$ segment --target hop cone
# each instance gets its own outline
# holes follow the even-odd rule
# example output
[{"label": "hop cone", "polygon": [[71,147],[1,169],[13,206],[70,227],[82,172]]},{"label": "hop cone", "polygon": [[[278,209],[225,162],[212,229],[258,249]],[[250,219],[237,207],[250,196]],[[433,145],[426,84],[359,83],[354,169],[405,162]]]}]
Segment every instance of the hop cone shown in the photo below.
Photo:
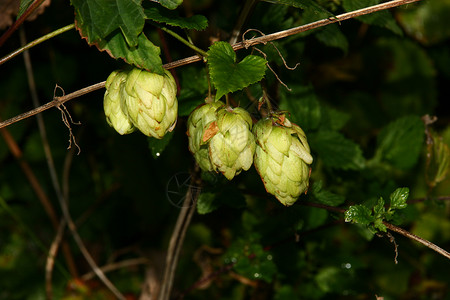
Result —
[{"label": "hop cone", "polygon": [[104,108],[106,119],[109,125],[115,129],[118,133],[122,135],[131,133],[136,129],[121,108],[121,91],[124,87],[124,83],[127,77],[127,73],[122,71],[113,71],[108,77],[105,85],[106,91],[104,97]]},{"label": "hop cone", "polygon": [[208,103],[204,104],[196,108],[190,115],[188,119],[188,129],[187,133],[189,142],[189,149],[194,156],[201,169],[205,171],[211,171],[214,169],[209,158],[209,148],[207,142],[203,140],[204,132],[208,132],[208,128],[217,120],[216,112],[218,108],[224,106],[224,102],[216,101],[218,102]]},{"label": "hop cone", "polygon": [[128,117],[134,126],[140,130],[143,134],[160,139],[164,136],[166,132],[172,131],[176,124],[177,118],[178,103],[176,97],[177,87],[174,79],[166,69],[164,75],[161,75],[134,68],[128,75],[121,94],[123,98],[121,105],[122,110]]},{"label": "hop cone", "polygon": [[301,194],[307,190],[309,183],[309,166],[313,161],[305,134],[301,128],[297,125],[292,123],[283,116],[278,119],[268,118],[260,120],[253,128],[253,132],[256,138],[256,148],[254,160],[255,166],[263,182],[268,193],[272,194],[284,205],[289,206],[293,204]]},{"label": "hop cone", "polygon": [[219,171],[229,180],[233,179],[235,175],[237,175],[243,170],[248,170],[251,166],[253,162],[253,157],[255,150],[255,140],[251,131],[252,125],[252,120],[248,112],[244,109],[239,107],[235,108],[227,107],[222,107],[216,111],[217,119],[210,128],[210,135],[214,134],[209,141],[209,157],[214,169]]}]

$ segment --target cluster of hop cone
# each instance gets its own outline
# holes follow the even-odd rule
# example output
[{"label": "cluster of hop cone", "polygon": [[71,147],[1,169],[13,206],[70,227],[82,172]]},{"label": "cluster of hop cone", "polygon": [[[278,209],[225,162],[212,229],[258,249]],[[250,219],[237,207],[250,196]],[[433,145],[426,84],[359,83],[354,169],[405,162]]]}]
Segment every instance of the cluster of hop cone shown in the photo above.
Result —
[{"label": "cluster of hop cone", "polygon": [[[227,106],[221,100],[199,105],[188,117],[188,129],[189,149],[202,170],[222,173],[230,181],[243,170],[247,171],[253,163],[265,186],[267,192],[273,195],[283,204],[287,206],[292,205],[302,193],[307,191],[309,183],[310,165],[313,160],[304,131],[297,125],[289,121],[284,114],[273,113],[253,124],[250,114],[244,108]],[[136,68],[128,71],[113,71],[107,80],[104,101],[104,109],[107,121],[117,132],[123,135],[138,130],[148,136],[160,139],[167,133],[174,129],[177,119],[178,104],[176,97],[177,89],[175,80],[167,70],[161,75]]]}]

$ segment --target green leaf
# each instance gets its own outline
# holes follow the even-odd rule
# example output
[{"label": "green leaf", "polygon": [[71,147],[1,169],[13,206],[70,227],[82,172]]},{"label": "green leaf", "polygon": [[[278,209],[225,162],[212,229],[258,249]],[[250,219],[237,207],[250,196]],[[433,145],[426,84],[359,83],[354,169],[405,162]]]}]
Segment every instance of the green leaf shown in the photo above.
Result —
[{"label": "green leaf", "polygon": [[160,48],[156,46],[150,41],[147,38],[143,33],[138,36],[138,45],[132,48],[128,47],[121,33],[117,31],[112,37],[107,40],[104,40],[98,45],[99,49],[105,49],[113,58],[121,58],[126,62],[140,68],[146,69],[148,71],[160,74],[164,74],[162,63],[160,56]]},{"label": "green leaf", "polygon": [[362,154],[362,150],[360,149],[359,145],[348,139],[338,132],[332,131],[321,131],[309,135],[309,141],[312,149],[318,153],[318,158],[322,160],[325,165],[329,167],[341,169],[350,169],[354,170],[364,168],[365,160]]},{"label": "green leaf", "polygon": [[315,35],[315,37],[324,44],[324,45],[341,49],[344,53],[345,55],[348,51],[348,45],[349,47],[348,41],[346,37],[342,32],[337,24],[331,24],[318,31]]},{"label": "green leaf", "polygon": [[327,106],[322,106],[322,116],[321,127],[334,131],[337,131],[342,129],[346,124],[350,118],[350,114],[348,113],[342,112],[331,107]]},{"label": "green leaf", "polygon": [[161,156],[162,153],[167,146],[170,142],[174,134],[174,132],[168,132],[162,139],[148,138],[148,144],[152,154],[155,159]]},{"label": "green leaf", "polygon": [[34,1],[35,0],[21,0],[20,3],[19,10],[17,15],[17,19],[19,19],[22,15],[29,7]]},{"label": "green leaf", "polygon": [[267,61],[259,56],[251,55],[246,56],[241,62],[236,63],[236,55],[230,44],[226,42],[216,42],[209,48],[207,60],[210,72],[211,80],[217,90],[216,99],[220,99],[224,95],[245,88],[251,84],[259,81],[264,77]]},{"label": "green leaf", "polygon": [[[382,27],[386,28],[399,35],[403,34],[402,30],[397,24],[394,18],[390,12],[386,10],[377,12],[362,16],[356,18],[365,23]],[[375,5],[379,4],[380,0],[344,0],[343,5],[344,9],[348,12]]]},{"label": "green leaf", "polygon": [[329,17],[335,16],[334,15],[322,6],[315,1],[311,0],[265,0],[263,1],[278,4],[286,5],[290,6],[307,10],[311,10],[317,13],[325,14],[328,18]]},{"label": "green leaf", "polygon": [[385,212],[385,208],[384,205],[385,203],[383,198],[381,197],[380,197],[377,203],[374,207],[373,210],[376,218],[377,217],[381,217],[383,216]]},{"label": "green leaf", "polygon": [[439,137],[436,133],[431,132],[430,137],[433,141],[431,145],[428,145],[428,154],[427,169],[428,185],[435,187],[438,183],[443,181],[446,177],[449,170],[450,160],[450,149],[448,145],[443,141],[442,137]]},{"label": "green leaf", "polygon": [[424,125],[420,118],[416,116],[407,116],[392,122],[382,129],[378,137],[377,142],[378,147],[376,153],[376,157],[389,162],[398,168],[407,169],[415,165],[418,160],[424,139]]},{"label": "green leaf", "polygon": [[211,212],[217,209],[220,205],[217,203],[215,193],[203,192],[199,195],[197,202],[197,212],[200,214],[206,214]]},{"label": "green leaf", "polygon": [[184,0],[157,0],[161,5],[167,8],[172,10],[178,7],[183,1]]},{"label": "green leaf", "polygon": [[187,18],[179,16],[178,12],[165,9],[158,5],[153,5],[153,3],[149,3],[153,6],[143,10],[147,18],[159,23],[164,23],[172,26],[176,26],[181,28],[188,29],[203,30],[208,27],[208,22],[205,16],[199,15],[195,15]]},{"label": "green leaf", "polygon": [[403,209],[407,207],[407,203],[406,202],[409,195],[409,188],[405,187],[401,188],[397,188],[390,196],[390,209]]},{"label": "green leaf", "polygon": [[[387,232],[387,228],[386,227],[383,223],[383,219],[381,218],[377,218],[373,223],[373,227],[374,229],[375,227],[376,231],[378,231]],[[371,229],[372,229],[372,228],[368,228]]]},{"label": "green leaf", "polygon": [[345,202],[345,197],[331,192],[327,190],[322,189],[322,181],[317,181],[319,182],[314,182],[311,189],[314,197],[319,203],[332,206],[338,206],[343,203]]},{"label": "green leaf", "polygon": [[290,116],[291,121],[301,126],[303,130],[308,131],[318,128],[321,120],[321,109],[315,93],[311,86],[291,86],[292,92],[287,91],[282,88],[281,93],[280,109],[289,111],[291,115]]},{"label": "green leaf", "polygon": [[133,47],[138,45],[138,37],[143,29],[145,21],[145,16],[139,0],[117,0],[113,1],[105,0],[72,0],[71,2],[75,9],[75,14],[76,26],[79,30],[82,37],[87,38],[88,43],[91,44],[100,42],[117,29],[120,29],[124,36],[128,46]]},{"label": "green leaf", "polygon": [[365,206],[361,205],[354,205],[349,207],[349,208],[345,213],[345,222],[349,222],[356,223],[363,225],[368,225],[372,223],[375,220],[370,209]]}]

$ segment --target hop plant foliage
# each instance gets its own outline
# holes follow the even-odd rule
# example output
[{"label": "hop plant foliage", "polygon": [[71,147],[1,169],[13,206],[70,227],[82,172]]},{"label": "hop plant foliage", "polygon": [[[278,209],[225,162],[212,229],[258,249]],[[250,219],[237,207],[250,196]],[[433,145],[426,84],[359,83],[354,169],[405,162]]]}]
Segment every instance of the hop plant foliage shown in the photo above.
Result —
[{"label": "hop plant foliage", "polygon": [[106,90],[104,100],[104,108],[107,121],[119,134],[127,134],[133,132],[137,127],[143,134],[160,139],[168,132],[172,131],[176,124],[178,108],[178,102],[176,97],[177,89],[175,81],[171,74],[166,69],[162,75],[135,68],[130,71],[115,71],[109,76],[105,86]]},{"label": "hop plant foliage", "polygon": [[273,195],[284,205],[289,206],[295,203],[300,194],[307,191],[309,184],[309,166],[313,160],[305,134],[300,127],[281,115],[267,118],[261,120],[252,128],[256,138],[256,148],[254,160],[255,166],[263,182],[268,193]]}]

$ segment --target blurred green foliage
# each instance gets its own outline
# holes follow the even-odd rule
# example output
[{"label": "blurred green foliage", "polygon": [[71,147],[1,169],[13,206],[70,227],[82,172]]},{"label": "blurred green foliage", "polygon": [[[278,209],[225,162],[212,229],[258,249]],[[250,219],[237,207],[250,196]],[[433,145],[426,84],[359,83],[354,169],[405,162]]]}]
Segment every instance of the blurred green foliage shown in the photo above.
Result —
[{"label": "blurred green foliage", "polygon": [[[290,91],[267,69],[263,85],[256,84],[230,94],[231,103],[247,108],[256,121],[260,116],[255,103],[266,89],[275,108],[289,111],[292,120],[305,130],[314,156],[310,189],[294,206],[286,208],[265,192],[262,182],[253,167],[230,182],[216,174],[203,174],[197,209],[187,233],[176,274],[173,294],[188,299],[376,299],[449,299],[449,261],[432,250],[395,234],[396,247],[385,234],[381,221],[388,220],[448,250],[450,246],[448,155],[450,136],[449,82],[450,78],[449,0],[428,0],[306,32],[257,47],[266,53],[269,65]],[[106,122],[102,108],[103,91],[95,91],[65,104],[73,119],[82,125],[70,125],[82,153],[67,150],[69,133],[61,120],[61,112],[54,108],[42,113],[59,181],[68,186],[70,211],[84,242],[100,266],[142,257],[149,259],[147,264],[129,265],[107,273],[112,282],[131,299],[137,299],[148,274],[159,270],[184,196],[189,186],[194,160],[187,148],[186,121],[190,112],[205,100],[209,89],[205,64],[196,63],[174,69],[180,85],[178,123],[173,133],[161,141],[149,140],[138,133],[120,137]],[[6,206],[0,207],[0,299],[45,299],[45,252],[39,244],[48,250],[55,236],[54,228],[14,155],[3,137],[0,141],[0,199]],[[39,97],[42,103],[52,100],[56,83],[68,93],[106,79],[113,70],[124,67],[125,63],[89,45],[73,30],[33,48],[30,52]],[[267,34],[377,3],[373,0],[319,1],[272,1],[256,3],[243,29],[255,28]],[[186,0],[176,11],[181,16],[199,15],[207,18],[209,27],[203,31],[187,30],[195,45],[207,51],[212,40],[228,41],[244,1]],[[74,258],[79,278],[70,275],[64,254],[59,250],[53,274],[54,299],[113,299],[97,278],[82,280],[91,270],[68,232],[63,236]],[[60,211],[34,116],[6,128],[23,152],[21,160],[27,163],[60,217]],[[25,67],[20,56],[0,66],[0,118],[4,120],[32,109]],[[30,41],[74,21],[74,9],[68,3],[55,1],[34,21],[23,26]],[[155,28],[146,24],[145,34],[156,46],[167,45],[173,60],[190,56],[193,52],[166,34],[162,41]],[[0,50],[1,57],[20,47],[19,34],[15,33]],[[345,223],[341,211],[350,207],[355,224]],[[257,52],[249,49],[237,51],[237,61]],[[424,125],[422,116],[437,116],[435,123]],[[301,63],[295,70],[286,69],[279,52],[289,66]],[[406,203],[405,193],[400,187],[410,189]],[[163,64],[170,59],[162,55]],[[398,265],[394,262],[398,250]]]}]

